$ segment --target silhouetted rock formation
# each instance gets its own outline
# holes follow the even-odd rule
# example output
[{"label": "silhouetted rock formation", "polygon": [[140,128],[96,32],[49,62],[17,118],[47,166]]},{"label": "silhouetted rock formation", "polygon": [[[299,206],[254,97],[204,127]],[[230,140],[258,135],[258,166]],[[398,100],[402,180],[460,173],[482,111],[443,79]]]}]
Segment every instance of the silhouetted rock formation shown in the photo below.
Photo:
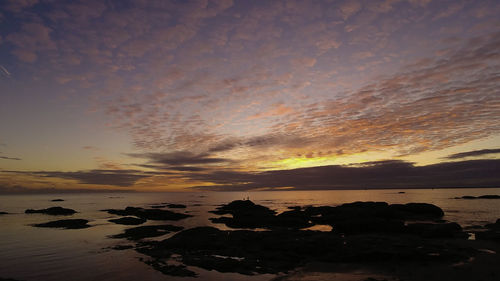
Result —
[{"label": "silhouetted rock formation", "polygon": [[147,225],[149,226],[144,226],[126,229],[123,233],[111,236],[113,238],[125,238],[129,240],[137,240],[150,237],[154,237],[159,236],[173,232],[179,231],[183,229],[183,227],[176,226],[170,225]]},{"label": "silhouetted rock formation", "polygon": [[500,199],[500,195],[483,195],[479,196],[467,196],[457,197],[454,199]]},{"label": "silhouetted rock formation", "polygon": [[60,199],[54,199],[50,201],[55,202],[59,202],[64,201],[66,200]]},{"label": "silhouetted rock formation", "polygon": [[244,230],[230,231],[223,231],[210,227],[198,227],[179,232],[170,238],[160,242],[154,241],[141,244],[136,250],[159,261],[174,254],[181,255],[184,265],[195,266],[208,270],[216,270],[220,272],[235,272],[249,275],[259,273],[272,273],[285,272],[309,262],[335,262],[410,261],[455,261],[467,259],[475,250],[454,244],[452,240],[444,245],[441,240],[423,239],[417,236],[404,234],[400,235],[389,235],[369,234],[344,236],[329,232],[293,230],[253,231]]},{"label": "silhouetted rock formation", "polygon": [[486,231],[477,232],[475,233],[476,239],[481,240],[491,240],[500,242],[500,219],[496,219],[498,220],[495,223],[491,224],[487,224],[485,225]]},{"label": "silhouetted rock formation", "polygon": [[177,213],[167,210],[151,209],[147,209],[136,207],[127,207],[123,210],[117,209],[110,209],[102,210],[112,214],[123,216],[134,216],[148,220],[174,220],[174,221],[183,219],[192,216],[187,214]]},{"label": "silhouetted rock formation", "polygon": [[49,207],[51,208],[43,209],[38,209],[40,210],[32,209],[28,209],[24,212],[28,214],[35,213],[41,213],[51,215],[71,215],[75,213],[76,213],[76,211],[72,209],[65,208],[59,207]]},{"label": "silhouetted rock formation", "polygon": [[146,220],[142,218],[130,217],[121,217],[123,218],[115,219],[111,219],[107,221],[109,221],[117,224],[128,225],[138,225],[143,223],[147,221]]},{"label": "silhouetted rock formation", "polygon": [[405,220],[436,220],[441,218],[444,214],[441,208],[431,204],[423,203],[393,204],[389,205],[385,202],[359,202],[347,203],[336,207],[326,206],[301,208],[297,207],[277,215],[274,211],[264,206],[257,205],[248,200],[238,200],[217,208],[213,213],[221,215],[229,214],[233,217],[222,217],[209,219],[215,223],[222,223],[233,228],[286,228],[295,229],[306,228],[316,224],[332,225],[334,232],[351,234],[372,232],[395,233],[402,233],[406,231]]},{"label": "silhouetted rock formation", "polygon": [[460,225],[456,223],[452,222],[453,223],[443,223],[439,224],[427,223],[416,223],[408,224],[407,227],[409,233],[416,234],[428,238],[467,238],[468,234],[464,233]]},{"label": "silhouetted rock formation", "polygon": [[91,226],[87,224],[89,220],[81,219],[68,219],[66,220],[60,220],[48,222],[47,223],[35,224],[33,226],[38,227],[57,228],[74,229],[78,229],[87,228]]},{"label": "silhouetted rock formation", "polygon": [[0,212],[0,215],[8,214],[8,212]]}]

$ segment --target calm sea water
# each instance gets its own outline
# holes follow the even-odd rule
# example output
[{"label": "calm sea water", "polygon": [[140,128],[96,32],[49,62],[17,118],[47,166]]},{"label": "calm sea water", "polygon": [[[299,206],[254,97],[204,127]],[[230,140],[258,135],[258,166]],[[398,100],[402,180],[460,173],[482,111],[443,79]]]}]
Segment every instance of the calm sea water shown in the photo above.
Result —
[{"label": "calm sea water", "polygon": [[[465,227],[477,224],[483,225],[500,218],[500,200],[466,200],[453,198],[468,195],[478,196],[488,194],[500,195],[500,188],[493,189],[444,189],[313,191],[247,192],[176,193],[70,194],[31,195],[0,195],[0,210],[11,214],[0,216],[0,278],[11,278],[42,281],[63,280],[196,280],[192,278],[176,278],[161,274],[139,260],[143,256],[132,249],[120,251],[110,250],[111,246],[131,244],[125,240],[108,238],[112,235],[121,233],[127,226],[110,223],[108,219],[117,217],[99,210],[110,208],[123,208],[127,206],[147,207],[153,204],[166,203],[180,203],[189,206],[185,209],[174,209],[179,212],[187,212],[195,216],[178,222],[167,222],[168,224],[179,225],[186,228],[209,225],[224,228],[221,224],[213,225],[208,218],[216,216],[207,212],[219,205],[248,197],[255,203],[267,206],[278,211],[285,211],[288,206],[307,205],[335,205],[356,201],[384,201],[390,203],[425,202],[440,206],[445,212],[445,220],[458,222]],[[27,208],[46,208],[52,206],[59,206],[75,209],[78,213],[64,218],[82,218],[90,220],[91,228],[76,230],[67,230],[31,227],[31,224],[50,221],[63,218],[40,214],[24,214]],[[189,267],[200,275],[197,280],[271,280],[273,275],[246,276],[238,274],[225,274]],[[63,202],[50,202],[57,198],[65,199]],[[149,221],[145,224],[162,224],[158,221]],[[170,234],[154,239],[166,239]]]}]

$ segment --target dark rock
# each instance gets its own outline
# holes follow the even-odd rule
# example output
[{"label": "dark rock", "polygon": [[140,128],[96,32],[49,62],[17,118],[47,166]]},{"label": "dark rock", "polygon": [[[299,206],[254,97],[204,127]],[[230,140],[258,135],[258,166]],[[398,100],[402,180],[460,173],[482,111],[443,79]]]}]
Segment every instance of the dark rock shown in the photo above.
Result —
[{"label": "dark rock", "polygon": [[456,199],[500,199],[500,195],[483,195],[479,196],[468,196],[456,197]]},{"label": "dark rock", "polygon": [[112,247],[111,248],[111,249],[116,250],[123,250],[135,248],[134,247],[133,245],[117,245]]},{"label": "dark rock", "polygon": [[8,212],[0,212],[0,215],[8,214]]},{"label": "dark rock", "polygon": [[500,219],[496,219],[498,220],[495,223],[491,224],[487,224],[485,225],[486,231],[477,232],[475,233],[476,239],[481,240],[489,240],[500,241]]},{"label": "dark rock", "polygon": [[432,204],[424,203],[410,203],[406,204],[393,204],[389,205],[390,216],[397,217],[403,219],[423,220],[428,219],[438,219],[443,217],[444,213],[442,209]]},{"label": "dark rock", "polygon": [[500,231],[490,230],[487,231],[477,232],[475,234],[476,239],[479,240],[491,240],[495,241],[500,242]]},{"label": "dark rock", "polygon": [[222,272],[235,272],[243,274],[255,274],[284,272],[311,262],[328,262],[399,261],[450,261],[465,260],[473,254],[474,250],[452,242],[444,244],[440,240],[422,239],[418,236],[405,234],[397,235],[355,235],[343,237],[331,232],[325,232],[281,229],[269,231],[250,231],[246,230],[228,231],[223,231],[210,227],[197,227],[180,232],[160,242],[155,241],[147,242],[136,250],[157,260],[169,257],[173,254],[179,255],[185,265],[200,267],[207,270],[216,270]]},{"label": "dark rock", "polygon": [[38,227],[57,228],[74,229],[78,229],[87,228],[91,226],[87,224],[89,220],[81,219],[67,219],[65,220],[60,220],[48,222],[47,223],[35,224],[33,226]]},{"label": "dark rock", "polygon": [[150,237],[154,237],[164,235],[173,232],[179,231],[183,229],[183,227],[176,226],[170,225],[149,225],[147,226],[143,226],[132,228],[126,229],[123,233],[111,236],[113,238],[125,238],[129,240],[137,240]]},{"label": "dark rock", "polygon": [[477,197],[480,199],[500,199],[500,195],[483,195],[481,196]]},{"label": "dark rock", "polygon": [[151,261],[145,261],[146,264],[150,265],[155,269],[161,272],[166,275],[172,276],[189,277],[196,277],[197,275],[196,273],[187,269],[186,266],[182,265],[169,265],[163,262],[157,261],[158,260],[153,260]]},{"label": "dark rock", "polygon": [[464,233],[460,225],[454,222],[452,223],[442,223],[438,224],[428,223],[412,223],[407,225],[407,229],[409,233],[415,234],[427,238],[467,238],[468,234]]},{"label": "dark rock", "polygon": [[117,209],[110,209],[102,210],[112,214],[123,216],[134,216],[148,220],[174,220],[174,221],[183,219],[192,216],[186,214],[178,213],[167,210],[151,209],[147,209],[136,207],[127,207],[123,210]]},{"label": "dark rock", "polygon": [[337,233],[350,234],[377,233],[403,233],[405,230],[405,226],[403,221],[399,220],[379,218],[371,218],[361,218],[349,219],[337,221],[332,224],[332,231]]},{"label": "dark rock", "polygon": [[50,201],[55,202],[59,202],[64,201],[66,200],[60,199],[54,199]]},{"label": "dark rock", "polygon": [[0,281],[22,281],[20,280],[9,278],[0,278]]},{"label": "dark rock", "polygon": [[398,192],[398,194],[405,194],[407,192],[400,191],[402,192]]},{"label": "dark rock", "polygon": [[71,215],[75,213],[76,213],[76,211],[71,209],[59,207],[49,207],[51,208],[35,210],[33,209],[28,209],[24,212],[28,214],[35,213],[41,213],[51,215]]},{"label": "dark rock", "polygon": [[170,208],[186,208],[186,205],[180,204],[168,204],[167,207]]},{"label": "dark rock", "polygon": [[117,224],[128,225],[138,225],[143,223],[147,221],[146,220],[142,218],[130,217],[121,217],[123,218],[115,219],[110,219],[109,221]]}]

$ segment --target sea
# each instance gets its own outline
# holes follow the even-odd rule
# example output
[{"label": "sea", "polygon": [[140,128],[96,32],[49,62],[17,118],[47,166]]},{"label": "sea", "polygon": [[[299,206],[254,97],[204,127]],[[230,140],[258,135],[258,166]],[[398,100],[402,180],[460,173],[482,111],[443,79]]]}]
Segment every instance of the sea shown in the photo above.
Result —
[{"label": "sea", "polygon": [[[143,262],[146,257],[132,249],[113,251],[112,247],[119,245],[132,245],[128,240],[109,238],[132,226],[117,225],[107,220],[118,217],[101,210],[111,208],[120,209],[130,206],[147,208],[153,205],[165,203],[186,204],[186,209],[170,209],[177,212],[185,212],[194,216],[183,220],[173,222],[149,221],[144,225],[152,225],[165,223],[190,228],[198,226],[212,226],[224,229],[229,229],[222,224],[212,224],[209,218],[217,216],[209,212],[218,206],[235,200],[250,199],[255,203],[263,205],[280,212],[287,210],[290,206],[333,206],[356,201],[381,201],[392,203],[422,202],[435,204],[443,209],[445,213],[444,220],[457,222],[466,230],[474,226],[495,222],[500,216],[500,199],[455,199],[463,196],[500,195],[500,188],[470,188],[468,189],[402,189],[360,190],[308,191],[209,192],[117,193],[99,193],[16,195],[0,195],[0,210],[10,214],[0,215],[0,278],[10,278],[27,281],[86,280],[114,281],[119,280],[130,281],[135,280],[271,280],[277,276],[268,274],[248,276],[235,273],[223,273],[192,267],[187,268],[196,272],[199,277],[173,277],[162,274]],[[65,218],[81,218],[89,220],[90,228],[70,230],[32,227],[33,224]],[[57,217],[43,214],[25,214],[26,209],[49,208],[47,207],[59,206],[76,210],[76,215]],[[173,233],[151,239],[158,240],[167,239]],[[64,199],[60,202],[52,202],[53,199]]]}]

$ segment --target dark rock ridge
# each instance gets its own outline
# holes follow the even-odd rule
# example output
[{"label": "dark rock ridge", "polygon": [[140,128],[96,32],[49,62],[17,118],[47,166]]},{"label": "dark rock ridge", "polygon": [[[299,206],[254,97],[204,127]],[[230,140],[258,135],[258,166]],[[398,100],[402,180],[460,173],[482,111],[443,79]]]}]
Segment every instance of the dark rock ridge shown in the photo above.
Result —
[{"label": "dark rock ridge", "polygon": [[60,199],[54,199],[50,201],[55,202],[59,202],[64,201],[66,200]]},{"label": "dark rock ridge", "polygon": [[87,228],[91,226],[87,224],[89,220],[81,219],[67,219],[65,220],[60,220],[48,222],[47,223],[35,224],[33,226],[38,227],[57,228],[74,229],[78,229]]},{"label": "dark rock ridge", "polygon": [[175,254],[180,255],[180,259],[185,265],[198,267],[208,270],[216,270],[220,272],[235,272],[248,275],[257,274],[285,272],[309,262],[343,262],[416,261],[434,261],[453,262],[465,260],[476,252],[473,249],[457,245],[452,241],[445,243],[438,239],[423,239],[418,236],[406,234],[396,235],[366,234],[344,236],[331,232],[325,232],[283,229],[268,231],[253,231],[245,230],[223,231],[210,227],[198,227],[181,231],[170,238],[160,242],[154,241],[141,244],[136,250],[151,257],[157,262],[161,262]]},{"label": "dark rock ridge", "polygon": [[143,223],[147,221],[146,220],[142,218],[130,217],[121,217],[123,218],[114,219],[110,219],[109,221],[117,224],[128,225],[138,225]]},{"label": "dark rock ridge", "polygon": [[37,209],[39,210],[33,209],[28,209],[24,212],[28,214],[35,213],[39,213],[51,215],[71,215],[77,212],[75,210],[61,207],[49,207],[51,208],[43,209]]},{"label": "dark rock ridge", "polygon": [[0,212],[0,215],[8,214],[8,212]]},{"label": "dark rock ridge", "polygon": [[357,202],[344,204],[336,207],[327,206],[302,208],[296,207],[277,215],[275,211],[263,206],[255,204],[249,200],[238,200],[217,208],[211,213],[222,215],[229,214],[233,217],[222,217],[209,219],[215,223],[222,223],[233,228],[265,228],[269,229],[282,228],[298,229],[309,227],[316,224],[324,224],[332,226],[335,232],[342,233],[391,232],[401,233],[406,231],[405,220],[439,220],[444,214],[442,209],[434,205],[425,203],[389,204],[382,202]]},{"label": "dark rock ridge", "polygon": [[113,238],[125,238],[129,240],[137,240],[150,237],[155,237],[182,230],[184,228],[179,226],[167,225],[150,225],[146,226],[142,226],[133,228],[126,229],[123,233],[111,236]]},{"label": "dark rock ridge", "polygon": [[183,219],[192,216],[186,214],[178,213],[167,210],[151,209],[147,209],[136,207],[127,207],[123,210],[117,209],[110,209],[102,210],[112,214],[123,216],[135,216],[143,219],[150,220],[174,220],[174,221]]},{"label": "dark rock ridge", "polygon": [[477,232],[475,233],[476,239],[481,240],[491,240],[500,242],[500,219],[496,219],[498,220],[495,223],[491,224],[487,224],[485,225],[486,231]]},{"label": "dark rock ridge", "polygon": [[479,196],[467,196],[457,197],[454,199],[500,199],[500,195],[483,195]]}]

